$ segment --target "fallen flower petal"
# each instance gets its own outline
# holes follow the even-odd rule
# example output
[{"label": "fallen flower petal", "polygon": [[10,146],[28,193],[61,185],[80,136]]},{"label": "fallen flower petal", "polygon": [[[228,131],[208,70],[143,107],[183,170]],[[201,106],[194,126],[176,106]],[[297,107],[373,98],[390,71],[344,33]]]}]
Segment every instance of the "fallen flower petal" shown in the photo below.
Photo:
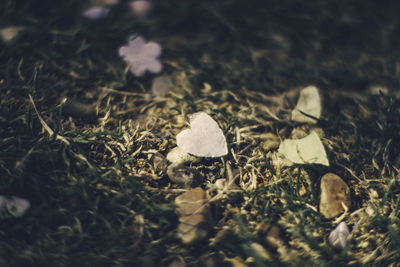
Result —
[{"label": "fallen flower petal", "polygon": [[90,19],[97,19],[102,18],[108,15],[108,14],[110,10],[111,9],[99,6],[95,6],[88,9],[83,12],[83,16],[84,16]]},{"label": "fallen flower petal", "polygon": [[14,196],[13,196],[9,198],[4,196],[0,196],[0,219],[5,219],[15,217],[19,217],[23,216],[30,207],[30,203],[28,200]]},{"label": "fallen flower petal", "polygon": [[330,245],[336,248],[344,248],[346,244],[347,239],[350,233],[349,228],[348,228],[346,223],[344,222],[342,222],[329,234],[328,241]]},{"label": "fallen flower petal", "polygon": [[176,138],[178,147],[179,147],[184,151],[198,157],[218,157],[225,156],[228,152],[227,144],[226,139],[221,129],[218,125],[216,121],[211,118],[207,113],[203,112],[199,112],[192,115],[190,119],[190,123],[191,129],[187,129],[182,131],[178,134]]},{"label": "fallen flower petal", "polygon": [[301,164],[321,164],[329,167],[329,162],[323,145],[320,139],[314,130],[309,135],[301,139],[288,139],[283,141],[280,145],[278,151],[281,154],[287,159],[294,163]]},{"label": "fallen flower petal", "polygon": [[309,86],[301,90],[299,99],[295,109],[292,112],[292,120],[299,122],[311,123],[315,124],[316,120],[303,114],[304,113],[312,116],[316,118],[320,118],[321,112],[321,101],[320,96],[318,90],[315,86]]},{"label": "fallen flower petal", "polygon": [[158,58],[161,54],[161,46],[154,42],[150,42],[146,43],[144,39],[140,36],[130,40],[128,46],[124,46],[119,49],[119,54],[125,61],[131,65],[130,71],[135,75],[139,77],[143,75],[147,70],[153,73],[159,73],[162,69],[162,65]]}]

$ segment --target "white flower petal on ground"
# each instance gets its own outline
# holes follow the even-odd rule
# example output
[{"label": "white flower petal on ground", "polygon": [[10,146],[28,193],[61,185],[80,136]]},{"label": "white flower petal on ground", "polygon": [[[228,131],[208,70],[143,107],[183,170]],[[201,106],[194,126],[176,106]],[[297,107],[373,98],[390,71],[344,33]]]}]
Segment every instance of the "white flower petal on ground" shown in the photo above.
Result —
[{"label": "white flower petal on ground", "polygon": [[201,157],[218,157],[226,155],[228,151],[226,139],[221,129],[218,125],[216,121],[212,119],[209,115],[204,112],[199,112],[192,115],[190,119],[190,123],[191,129],[184,130],[178,134],[176,138],[178,147],[190,154]]},{"label": "white flower petal on ground", "polygon": [[312,131],[309,135],[301,139],[293,140],[295,139],[288,139],[282,142],[279,147],[278,152],[282,154],[286,158],[294,163],[301,164],[321,164],[329,167],[329,162],[323,145],[316,132]]},{"label": "white flower petal on ground", "polygon": [[23,216],[30,207],[30,203],[28,200],[14,196],[10,197],[0,196],[0,219],[3,219],[15,217],[19,217]]},{"label": "white flower petal on ground", "polygon": [[328,241],[331,246],[338,248],[344,248],[346,244],[347,239],[350,233],[349,228],[348,228],[346,223],[345,222],[341,222],[329,235],[328,237]]},{"label": "white flower petal on ground", "polygon": [[119,49],[119,55],[125,57],[130,58],[132,55],[133,54],[140,50],[143,45],[145,45],[145,40],[140,36],[137,37],[129,40],[128,46],[124,46]]},{"label": "white flower petal on ground", "polygon": [[144,52],[146,56],[151,57],[157,57],[161,55],[161,49],[160,45],[154,42],[148,42],[145,46]]},{"label": "white flower petal on ground", "polygon": [[142,37],[139,36],[129,41],[128,46],[122,46],[119,50],[119,54],[127,63],[131,65],[130,69],[133,74],[139,77],[143,75],[147,70],[153,73],[159,73],[162,69],[162,65],[158,58],[161,54],[161,46],[154,42],[150,42],[146,43]]},{"label": "white flower petal on ground", "polygon": [[316,123],[316,120],[305,115],[303,113],[310,115],[316,118],[320,118],[321,112],[321,101],[320,96],[318,90],[315,86],[309,86],[301,90],[299,99],[295,109],[292,112],[292,119],[293,121],[309,123]]},{"label": "white flower petal on ground", "polygon": [[154,61],[153,63],[148,65],[147,69],[152,73],[159,73],[162,69],[162,64],[158,61]]},{"label": "white flower petal on ground", "polygon": [[86,18],[93,19],[99,19],[107,16],[110,10],[109,8],[99,6],[95,6],[85,10],[82,15],[86,17]]},{"label": "white flower petal on ground", "polygon": [[147,69],[145,65],[135,64],[133,64],[130,69],[130,70],[134,75],[138,77],[143,76],[143,75],[146,71],[146,69]]}]

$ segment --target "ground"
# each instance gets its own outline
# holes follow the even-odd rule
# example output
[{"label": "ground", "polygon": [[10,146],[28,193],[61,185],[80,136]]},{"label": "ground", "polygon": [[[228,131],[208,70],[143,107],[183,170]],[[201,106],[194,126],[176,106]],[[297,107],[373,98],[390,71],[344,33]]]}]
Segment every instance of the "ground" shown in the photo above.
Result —
[{"label": "ground", "polygon": [[[32,204],[24,217],[0,220],[0,266],[162,266],[183,261],[189,266],[210,266],[214,264],[261,266],[303,265],[312,266],[397,266],[400,261],[399,194],[400,101],[398,94],[400,69],[398,4],[394,1],[382,5],[369,1],[232,1],[156,1],[147,19],[140,20],[130,14],[125,1],[113,7],[105,18],[93,20],[81,16],[87,1],[24,1],[2,0],[0,4],[0,28],[15,26],[24,28],[14,40],[0,43],[0,195],[26,197]],[[162,160],[176,145],[176,135],[188,126],[188,115],[204,110],[217,121],[226,136],[230,153],[222,158],[204,158],[190,166],[206,177],[201,187],[209,193],[212,227],[205,240],[185,246],[177,235],[178,217],[173,199],[186,190],[170,181]],[[270,157],[277,147],[265,145],[270,132],[282,140],[290,137],[293,130],[307,127],[289,120],[300,89],[308,85],[318,86],[323,99],[323,113],[316,126],[324,131],[322,141],[328,154],[330,167],[309,164],[277,169]],[[327,237],[338,222],[325,219],[318,211],[320,178],[329,171],[338,174],[350,187],[352,204],[343,219],[352,231],[344,250],[335,250],[327,243]],[[161,44],[163,69],[161,74],[133,75],[117,52],[133,34]],[[170,74],[175,86],[166,97],[155,97],[150,90],[152,79],[162,74]],[[96,115],[64,114],[62,100],[67,97],[95,107]],[[223,195],[212,186],[215,180],[235,175],[236,192]],[[272,227],[279,229],[281,243],[275,248],[264,237]]]}]

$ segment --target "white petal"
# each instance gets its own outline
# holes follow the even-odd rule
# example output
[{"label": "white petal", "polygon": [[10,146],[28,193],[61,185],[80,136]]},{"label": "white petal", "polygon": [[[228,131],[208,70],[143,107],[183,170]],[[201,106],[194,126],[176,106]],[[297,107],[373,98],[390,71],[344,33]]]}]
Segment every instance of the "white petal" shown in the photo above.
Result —
[{"label": "white petal", "polygon": [[207,114],[203,112],[199,112],[191,115],[190,121],[191,129],[184,130],[177,135],[177,144],[180,148],[186,152],[196,156],[203,157],[218,157],[226,155],[228,152],[227,146],[226,139],[222,131],[216,122]]},{"label": "white petal", "polygon": [[148,70],[153,73],[159,73],[162,69],[162,64],[157,58],[161,53],[161,47],[159,44],[152,42],[146,43],[142,37],[139,36],[129,40],[129,46],[124,46],[119,49],[119,55],[123,57],[124,61],[131,64],[131,72],[137,76],[141,76]]},{"label": "white petal", "polygon": [[143,51],[146,55],[150,57],[155,58],[161,55],[161,46],[157,43],[153,42],[149,42],[143,47],[144,51]]},{"label": "white petal", "polygon": [[21,198],[13,196],[9,198],[8,197],[0,196],[0,218],[3,219],[14,217],[19,217],[23,216],[30,207],[30,203],[28,200]]},{"label": "white petal", "polygon": [[132,64],[131,68],[130,69],[133,74],[138,77],[140,77],[145,73],[146,69],[146,68],[143,64],[142,66],[139,62],[139,64]]},{"label": "white petal", "polygon": [[333,247],[342,248],[346,245],[346,242],[350,232],[345,222],[342,222],[329,234],[328,239],[329,244],[333,246]]},{"label": "white petal", "polygon": [[318,90],[315,86],[310,86],[301,90],[300,96],[297,103],[296,107],[292,112],[292,121],[311,123],[315,123],[317,121],[305,115],[300,112],[301,111],[316,118],[320,118],[321,112],[321,101],[320,96]]},{"label": "white petal", "polygon": [[123,46],[119,48],[119,56],[123,56],[127,54],[129,48],[127,46]]},{"label": "white petal", "polygon": [[19,217],[24,215],[27,210],[30,206],[30,202],[28,200],[20,198],[13,196],[9,202],[8,201],[7,206],[9,213],[16,217]]},{"label": "white petal", "polygon": [[143,37],[139,36],[135,37],[134,36],[131,40],[130,38],[129,44],[129,48],[133,50],[131,51],[137,51],[135,50],[140,49],[145,45],[145,41]]},{"label": "white petal", "polygon": [[96,6],[88,9],[83,12],[83,16],[84,16],[91,19],[97,19],[105,17],[109,12],[109,10],[111,9],[98,6]]},{"label": "white petal", "polygon": [[154,73],[159,73],[162,69],[162,64],[157,60],[153,60],[147,65],[147,69],[151,72]]},{"label": "white petal", "polygon": [[321,164],[329,167],[329,162],[323,145],[318,136],[313,130],[309,135],[301,139],[294,140],[292,139],[288,139],[282,142],[279,147],[278,152],[284,155],[285,158],[295,163],[300,164]]}]

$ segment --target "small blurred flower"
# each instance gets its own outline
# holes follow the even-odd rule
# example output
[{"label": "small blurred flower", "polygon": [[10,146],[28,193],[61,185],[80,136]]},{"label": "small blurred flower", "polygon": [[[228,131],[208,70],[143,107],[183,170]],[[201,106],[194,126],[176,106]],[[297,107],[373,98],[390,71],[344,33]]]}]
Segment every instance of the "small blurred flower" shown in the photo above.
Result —
[{"label": "small blurred flower", "polygon": [[136,16],[139,20],[142,20],[146,18],[150,11],[152,7],[152,3],[150,1],[146,0],[134,0],[129,3],[129,4],[132,14]]},{"label": "small blurred flower", "polygon": [[328,240],[329,244],[334,247],[340,249],[345,247],[347,239],[350,233],[349,229],[346,224],[345,222],[341,222],[329,235]]},{"label": "small blurred flower", "polygon": [[108,15],[110,8],[98,6],[95,6],[85,10],[82,15],[86,17],[86,18],[93,19],[97,19],[102,18]]},{"label": "small blurred flower", "polygon": [[162,69],[162,65],[158,58],[161,54],[161,46],[154,42],[150,42],[146,43],[144,39],[140,36],[130,40],[128,46],[122,46],[119,50],[119,54],[126,62],[130,64],[130,69],[133,74],[139,77],[143,75],[147,70],[153,73],[159,73]]}]

